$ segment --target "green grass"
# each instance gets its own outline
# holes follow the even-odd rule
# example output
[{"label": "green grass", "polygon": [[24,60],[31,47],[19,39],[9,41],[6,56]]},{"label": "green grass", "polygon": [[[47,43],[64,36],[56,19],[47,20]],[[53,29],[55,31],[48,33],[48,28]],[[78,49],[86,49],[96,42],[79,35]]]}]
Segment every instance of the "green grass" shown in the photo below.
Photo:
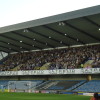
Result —
[{"label": "green grass", "polygon": [[45,94],[39,93],[41,94],[27,93],[0,93],[0,100],[90,100],[90,97],[89,96],[85,96],[73,95],[59,94]]}]

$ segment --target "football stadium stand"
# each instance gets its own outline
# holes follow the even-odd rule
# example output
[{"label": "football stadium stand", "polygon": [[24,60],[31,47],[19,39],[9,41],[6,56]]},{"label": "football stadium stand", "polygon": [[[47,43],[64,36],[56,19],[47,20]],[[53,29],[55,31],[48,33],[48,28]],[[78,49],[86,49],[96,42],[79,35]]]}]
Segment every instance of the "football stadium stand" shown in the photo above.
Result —
[{"label": "football stadium stand", "polygon": [[80,86],[74,90],[75,92],[79,91],[82,92],[80,91],[85,92],[100,92],[100,80],[92,80]]},{"label": "football stadium stand", "polygon": [[15,70],[33,70],[37,69],[44,70],[49,69],[47,70],[52,69],[69,69],[85,67],[86,68],[92,68],[90,67],[96,68],[98,67],[99,69],[100,63],[100,45],[95,45],[91,46],[86,46],[70,48],[54,50],[46,51],[41,51],[33,52],[23,53],[11,54],[8,59],[4,62],[3,61],[3,65],[0,68],[1,71],[13,70],[17,69]]},{"label": "football stadium stand", "polygon": [[71,90],[84,83],[86,81],[84,80],[52,80],[54,81],[50,80],[44,84],[40,85],[42,86],[37,87],[37,89],[42,90]]},{"label": "football stadium stand", "polygon": [[5,92],[3,91],[10,92],[23,92],[46,93],[63,93],[76,94],[81,93],[79,94],[98,92],[100,93],[100,5],[96,6],[71,12],[66,13],[45,18],[35,20],[4,27],[0,28],[0,84],[0,91]]},{"label": "football stadium stand", "polygon": [[74,93],[79,92],[84,92],[88,93],[88,92],[92,93],[93,92],[98,92],[99,94],[100,90],[100,80],[93,80],[89,81],[85,80],[51,80],[47,81],[39,80],[30,80],[24,81],[26,80],[22,81],[15,81],[5,80],[1,80],[0,83],[0,87],[1,91],[3,89],[9,89],[9,91],[20,92],[24,92],[22,91],[27,92],[30,90],[31,91],[37,90],[40,91],[54,91],[52,90],[56,91],[65,92],[63,91],[68,92],[74,92],[72,93],[76,92]]}]

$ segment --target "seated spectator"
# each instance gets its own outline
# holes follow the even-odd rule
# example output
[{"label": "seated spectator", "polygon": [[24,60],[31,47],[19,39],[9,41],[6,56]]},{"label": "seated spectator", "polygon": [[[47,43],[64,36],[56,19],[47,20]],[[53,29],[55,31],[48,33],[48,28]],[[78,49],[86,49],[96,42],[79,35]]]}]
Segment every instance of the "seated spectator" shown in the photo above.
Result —
[{"label": "seated spectator", "polygon": [[90,67],[90,64],[88,67],[89,69],[92,65],[93,68],[100,68],[100,45],[94,45],[92,46],[88,46],[76,47],[61,49],[50,50],[44,51],[28,52],[19,53],[13,54],[10,55],[9,59],[8,59],[4,62],[2,66],[0,66],[0,71],[10,71],[14,69],[15,67],[20,66],[18,69],[19,70],[34,70],[38,68],[39,70],[44,64],[49,63],[50,63],[49,68],[50,69],[70,69],[79,68],[83,68],[84,63],[89,60],[93,60],[93,62]]}]

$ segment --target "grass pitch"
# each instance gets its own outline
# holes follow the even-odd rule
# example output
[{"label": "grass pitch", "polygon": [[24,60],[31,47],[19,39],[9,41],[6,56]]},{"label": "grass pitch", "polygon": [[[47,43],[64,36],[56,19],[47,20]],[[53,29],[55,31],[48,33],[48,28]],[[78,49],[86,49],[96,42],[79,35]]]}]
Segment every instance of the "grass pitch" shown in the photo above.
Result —
[{"label": "grass pitch", "polygon": [[39,93],[41,94],[27,93],[0,93],[0,100],[90,100],[90,97],[89,96],[85,96],[73,95],[59,94],[45,94]]}]

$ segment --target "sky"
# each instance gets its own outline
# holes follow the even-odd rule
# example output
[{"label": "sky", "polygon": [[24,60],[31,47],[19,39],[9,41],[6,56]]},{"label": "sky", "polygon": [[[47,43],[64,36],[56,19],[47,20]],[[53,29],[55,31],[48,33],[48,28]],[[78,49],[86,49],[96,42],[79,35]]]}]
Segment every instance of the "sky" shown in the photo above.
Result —
[{"label": "sky", "polygon": [[93,6],[100,5],[100,0],[0,0],[0,27],[2,27],[15,24],[24,22],[37,19],[50,16],[59,14],[68,12],[76,10],[85,8]]}]

